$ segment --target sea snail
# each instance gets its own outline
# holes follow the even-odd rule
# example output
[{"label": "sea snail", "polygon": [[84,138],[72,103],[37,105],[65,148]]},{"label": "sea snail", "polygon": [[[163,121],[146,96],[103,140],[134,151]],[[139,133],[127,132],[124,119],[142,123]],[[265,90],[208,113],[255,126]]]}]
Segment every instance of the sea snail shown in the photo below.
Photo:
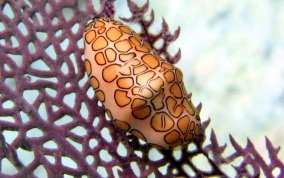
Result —
[{"label": "sea snail", "polygon": [[129,132],[135,136],[154,146],[165,149],[172,148],[178,145],[184,145],[193,140],[201,134],[201,127],[199,114],[188,97],[183,83],[181,70],[180,70],[157,55],[147,42],[143,42],[142,38],[136,33],[128,27],[117,21],[107,18],[98,18],[86,25],[84,37],[85,50],[84,54],[85,58],[85,67],[91,85],[95,91],[96,98],[104,104],[107,114],[112,120],[115,126],[123,131]]}]

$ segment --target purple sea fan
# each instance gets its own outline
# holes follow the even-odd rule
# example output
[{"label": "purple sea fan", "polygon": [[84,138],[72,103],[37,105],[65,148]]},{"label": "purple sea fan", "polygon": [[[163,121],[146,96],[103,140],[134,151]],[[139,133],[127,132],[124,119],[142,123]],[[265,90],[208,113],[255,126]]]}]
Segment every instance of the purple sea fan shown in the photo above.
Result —
[{"label": "purple sea fan", "polygon": [[[83,64],[83,46],[82,35],[87,21],[93,17],[100,16],[113,17],[116,10],[113,1],[102,0],[95,3],[91,0],[81,1],[75,1],[47,0],[40,3],[34,0],[16,1],[0,1],[0,144],[0,177],[62,177],[66,176],[77,177],[147,177],[194,177],[213,176],[228,177],[232,171],[236,176],[257,177],[262,174],[267,177],[273,177],[273,171],[278,169],[278,177],[284,177],[284,165],[277,155],[281,148],[275,148],[267,138],[266,145],[270,161],[266,162],[256,150],[249,139],[244,149],[230,135],[230,140],[234,151],[230,155],[224,156],[226,145],[219,145],[213,130],[207,138],[211,141],[206,146],[197,141],[188,145],[185,150],[157,150],[129,135],[125,135],[116,129],[105,115],[104,109],[94,96],[94,92],[88,83]],[[127,23],[136,23],[142,27],[141,36],[152,44],[160,38],[164,40],[162,48],[155,50],[170,62],[175,64],[180,58],[180,51],[174,56],[169,55],[166,48],[179,36],[179,29],[171,33],[166,22],[162,22],[162,30],[156,35],[150,33],[149,28],[154,20],[154,14],[152,10],[149,17],[145,19],[145,15],[149,8],[149,1],[140,7],[131,1],[127,1],[131,17],[121,19]],[[209,124],[209,120],[202,123],[204,131]]]}]

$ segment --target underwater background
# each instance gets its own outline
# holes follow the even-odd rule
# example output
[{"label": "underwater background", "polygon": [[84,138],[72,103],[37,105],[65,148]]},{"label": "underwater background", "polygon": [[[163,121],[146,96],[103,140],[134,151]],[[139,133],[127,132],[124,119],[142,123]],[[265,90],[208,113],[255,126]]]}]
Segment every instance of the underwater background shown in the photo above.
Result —
[{"label": "underwater background", "polygon": [[[181,58],[176,65],[183,71],[185,84],[188,91],[192,93],[192,100],[195,105],[202,101],[201,120],[205,121],[210,117],[211,121],[206,131],[205,145],[210,144],[211,127],[215,131],[219,144],[230,143],[229,134],[243,147],[247,144],[247,137],[252,141],[256,149],[263,157],[266,162],[270,163],[265,142],[266,135],[275,147],[284,146],[283,118],[284,114],[284,0],[272,1],[267,0],[259,1],[255,0],[235,1],[218,0],[214,1],[206,0],[195,1],[191,0],[160,0],[158,1],[149,1],[150,7],[155,13],[155,21],[149,30],[155,34],[161,29],[162,17],[168,23],[171,33],[180,27],[179,38],[171,44],[168,50],[170,54],[175,55],[180,47],[181,53]],[[129,17],[131,16],[126,0],[116,0],[114,18]],[[7,144],[22,146],[14,141],[19,139],[17,133],[3,130],[3,135]],[[19,154],[25,166],[29,164],[33,156],[33,150],[27,151],[20,148]],[[2,161],[2,169],[0,173],[15,172],[15,168],[6,162]],[[53,174],[46,168],[35,169],[35,175],[42,177]],[[69,165],[76,170],[77,160],[73,159],[63,159],[63,165]],[[49,118],[48,114],[39,107],[38,111],[42,118]],[[32,100],[37,100],[38,93],[31,92],[27,95]],[[7,6],[3,6],[3,12],[10,15],[12,10]],[[278,155],[280,160],[284,160],[284,151],[282,147]],[[139,32],[139,25],[129,23],[130,27]],[[9,108],[16,105],[12,102],[6,102],[4,107]],[[235,151],[230,147],[226,148],[225,156]],[[65,103],[74,103],[74,98],[66,97]],[[61,49],[68,48],[68,43],[63,40]],[[140,0],[134,2],[141,6],[148,1]],[[62,73],[68,73],[68,67],[61,67]],[[80,128],[74,131],[80,133],[85,133],[85,129]],[[0,32],[4,32],[5,26],[0,22]],[[77,62],[81,60],[77,52],[72,58],[76,58]],[[104,1],[91,1],[96,5],[103,4]],[[10,121],[14,119],[0,117],[1,121]],[[56,144],[47,144],[49,149],[54,149]],[[36,135],[40,132],[32,130],[29,135]],[[92,162],[94,158],[87,157],[85,162]],[[53,50],[47,49],[47,53],[54,56]],[[66,11],[65,15],[69,18],[72,11]],[[41,63],[34,64],[34,68],[42,67]],[[0,44],[5,45],[4,38],[0,39]],[[13,82],[9,81],[11,88],[15,88]],[[82,41],[78,39],[78,46],[82,45]],[[157,42],[156,47],[161,46],[162,42]],[[75,147],[81,147],[72,142],[68,140]],[[0,49],[1,57],[5,56]],[[120,142],[121,137],[115,135]],[[0,2],[1,5],[10,1]],[[110,155],[102,153],[103,157]],[[107,162],[104,168],[108,170]],[[130,170],[124,169],[130,175]],[[61,40],[62,32],[58,35]],[[153,170],[159,165],[152,166]],[[82,27],[75,27],[80,31]],[[31,81],[38,80],[31,77]],[[78,172],[82,171],[77,166]],[[52,91],[46,91],[49,95]],[[35,49],[29,48],[30,52]],[[284,174],[284,168],[281,173]]]},{"label": "underwater background", "polygon": [[[159,27],[163,17],[168,23],[172,32],[178,27],[182,28],[179,37],[171,46],[170,51],[173,55],[181,48],[181,59],[176,65],[183,71],[185,84],[188,91],[192,92],[192,97],[195,104],[202,102],[201,118],[205,120],[210,116],[211,120],[209,127],[214,129],[220,143],[228,143],[228,135],[232,134],[238,142],[244,146],[248,137],[253,140],[256,147],[261,153],[265,153],[264,136],[268,137],[273,144],[284,147],[284,134],[283,130],[284,124],[284,51],[284,1],[256,0],[235,1],[219,0],[214,1],[206,0],[195,1],[191,0],[163,1],[150,1],[150,7],[156,12],[156,21],[153,27],[153,32]],[[127,16],[129,12],[125,1],[117,1],[116,5],[123,10],[117,12],[117,16]],[[279,154],[284,161],[284,152],[283,147]]]}]

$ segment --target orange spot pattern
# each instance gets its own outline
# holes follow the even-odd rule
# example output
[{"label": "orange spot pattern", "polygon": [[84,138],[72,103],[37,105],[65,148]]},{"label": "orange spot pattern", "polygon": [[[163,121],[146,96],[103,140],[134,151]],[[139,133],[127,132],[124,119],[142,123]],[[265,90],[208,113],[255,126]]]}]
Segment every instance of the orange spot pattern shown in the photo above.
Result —
[{"label": "orange spot pattern", "polygon": [[139,35],[120,22],[106,18],[101,18],[94,21],[87,25],[84,35],[85,49],[85,69],[90,79],[90,83],[96,93],[97,99],[104,103],[107,113],[112,120],[115,126],[124,131],[126,131],[158,148],[172,148],[178,145],[183,145],[191,141],[201,133],[201,128],[199,115],[192,103],[187,97],[187,93],[182,80],[182,73],[179,69],[168,63],[152,50],[149,44],[143,41]]}]

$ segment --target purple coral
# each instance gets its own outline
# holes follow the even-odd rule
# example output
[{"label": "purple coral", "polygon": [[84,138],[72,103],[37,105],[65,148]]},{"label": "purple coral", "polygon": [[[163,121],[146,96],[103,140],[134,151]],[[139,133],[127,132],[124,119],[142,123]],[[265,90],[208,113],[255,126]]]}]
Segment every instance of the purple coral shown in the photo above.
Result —
[{"label": "purple coral", "polygon": [[[180,151],[159,151],[148,146],[129,135],[125,135],[116,130],[105,115],[104,109],[98,102],[87,80],[84,70],[82,57],[83,53],[82,33],[87,20],[94,16],[104,16],[113,17],[115,12],[114,1],[100,0],[100,10],[93,9],[95,5],[91,0],[83,1],[58,1],[47,0],[41,3],[32,0],[28,1],[0,1],[0,24],[0,164],[0,177],[60,177],[64,175],[96,177],[106,176],[111,177],[144,177],[148,175],[155,175],[159,177],[172,177],[176,176],[193,177],[211,176],[215,175],[224,177],[229,176],[230,170],[239,176],[258,177],[261,173],[267,177],[273,177],[273,171],[279,169],[278,177],[284,177],[284,163],[276,156],[281,148],[274,148],[267,138],[266,145],[269,156],[269,162],[266,162],[253,146],[252,142],[248,139],[247,146],[242,148],[230,135],[230,139],[234,152],[227,156],[223,156],[226,146],[219,145],[213,130],[209,136],[210,142],[207,146],[197,142],[189,144],[187,149]],[[158,35],[153,35],[148,31],[149,27],[154,20],[154,12],[151,11],[149,21],[144,18],[149,6],[149,1],[141,8],[131,1],[127,1],[132,16],[128,18],[121,18],[126,22],[139,24],[142,28],[141,36],[152,44],[161,37],[164,41],[164,45],[156,51],[166,57],[169,62],[174,63],[180,59],[180,51],[174,56],[168,55],[167,48],[179,35],[179,28],[172,35],[169,31],[167,23],[163,20],[162,29]],[[209,120],[203,123],[204,130],[208,126]],[[242,159],[236,165],[238,158]],[[204,166],[199,165],[200,161]],[[9,170],[5,167],[13,169]]]}]

